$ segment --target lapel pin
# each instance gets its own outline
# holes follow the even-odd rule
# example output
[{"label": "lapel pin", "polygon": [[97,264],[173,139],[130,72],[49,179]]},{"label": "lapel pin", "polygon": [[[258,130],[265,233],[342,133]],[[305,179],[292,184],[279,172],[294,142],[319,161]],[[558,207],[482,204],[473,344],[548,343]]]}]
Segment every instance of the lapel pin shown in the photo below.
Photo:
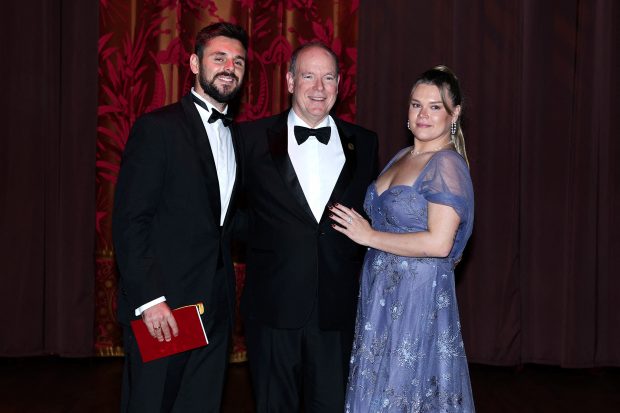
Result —
[{"label": "lapel pin", "polygon": [[354,150],[355,148],[354,144],[352,143],[348,143],[347,147],[348,147],[349,150]]}]

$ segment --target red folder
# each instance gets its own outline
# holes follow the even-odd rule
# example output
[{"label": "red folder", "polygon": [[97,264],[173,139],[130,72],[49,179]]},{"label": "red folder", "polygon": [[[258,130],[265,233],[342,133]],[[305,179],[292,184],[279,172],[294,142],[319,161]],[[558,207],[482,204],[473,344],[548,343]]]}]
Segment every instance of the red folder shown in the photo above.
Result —
[{"label": "red folder", "polygon": [[207,336],[200,315],[205,311],[202,303],[177,308],[172,311],[179,329],[179,333],[177,337],[172,336],[171,341],[167,342],[165,340],[161,342],[151,336],[145,324],[141,319],[131,321],[131,326],[141,354],[143,362],[147,362],[159,358],[204,346],[208,344]]}]

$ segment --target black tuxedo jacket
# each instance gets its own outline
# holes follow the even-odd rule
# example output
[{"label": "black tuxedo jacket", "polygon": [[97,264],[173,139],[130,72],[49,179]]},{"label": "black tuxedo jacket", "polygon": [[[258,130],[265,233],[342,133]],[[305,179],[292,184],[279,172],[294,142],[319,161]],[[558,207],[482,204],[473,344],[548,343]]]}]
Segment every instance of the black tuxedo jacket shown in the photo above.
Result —
[{"label": "black tuxedo jacket", "polygon": [[[125,149],[115,195],[113,226],[113,237],[120,278],[118,302],[119,319],[123,324],[134,318],[134,309],[160,296],[165,296],[171,308],[201,302],[205,304],[205,315],[207,320],[214,311],[233,313],[235,287],[232,262],[229,248],[234,199],[232,198],[224,225],[220,227],[220,195],[214,160],[203,123],[190,95],[186,95],[179,102],[144,115],[135,122]],[[235,132],[232,128],[233,141],[237,155]],[[235,179],[234,198],[238,184]],[[220,297],[224,289],[226,297]]]},{"label": "black tuxedo jacket", "polygon": [[[318,224],[307,202],[288,154],[287,145],[287,111],[272,117],[239,125],[240,133],[239,145],[242,162],[249,225],[246,278],[242,306],[244,316],[277,328],[298,328],[306,324],[316,303],[321,329],[350,329],[355,317],[359,275],[364,249],[333,229],[328,209]],[[375,133],[358,126],[336,119],[337,126],[346,160],[328,203],[341,203],[363,214],[363,202],[367,188],[376,173],[377,151],[377,137]]]}]

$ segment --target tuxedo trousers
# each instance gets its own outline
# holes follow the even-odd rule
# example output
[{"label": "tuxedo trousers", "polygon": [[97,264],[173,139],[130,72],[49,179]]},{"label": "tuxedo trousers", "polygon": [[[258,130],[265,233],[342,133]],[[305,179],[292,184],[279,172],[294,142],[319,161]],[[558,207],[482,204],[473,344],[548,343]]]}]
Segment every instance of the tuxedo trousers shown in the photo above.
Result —
[{"label": "tuxedo trousers", "polygon": [[245,321],[245,333],[250,369],[258,413],[289,413],[293,412],[342,413],[344,409],[344,401],[353,333],[347,330],[323,330],[319,328],[318,317],[316,307],[305,326],[297,329],[281,329],[271,327],[248,317]]}]

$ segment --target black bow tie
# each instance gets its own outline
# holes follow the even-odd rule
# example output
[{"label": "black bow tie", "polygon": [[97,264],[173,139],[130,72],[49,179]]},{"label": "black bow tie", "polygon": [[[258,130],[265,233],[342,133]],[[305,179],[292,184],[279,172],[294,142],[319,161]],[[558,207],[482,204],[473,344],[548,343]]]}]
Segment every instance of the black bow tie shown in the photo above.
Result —
[{"label": "black bow tie", "polygon": [[225,127],[229,126],[233,121],[232,115],[226,114],[221,113],[214,108],[213,109],[209,109],[205,102],[197,97],[192,93],[192,98],[194,102],[212,114],[210,116],[208,119],[208,123],[213,123],[220,119]]},{"label": "black bow tie", "polygon": [[331,127],[324,127],[316,129],[312,129],[301,126],[294,126],[294,133],[298,144],[300,145],[306,141],[309,136],[315,136],[319,142],[327,145],[329,141],[331,132]]}]

